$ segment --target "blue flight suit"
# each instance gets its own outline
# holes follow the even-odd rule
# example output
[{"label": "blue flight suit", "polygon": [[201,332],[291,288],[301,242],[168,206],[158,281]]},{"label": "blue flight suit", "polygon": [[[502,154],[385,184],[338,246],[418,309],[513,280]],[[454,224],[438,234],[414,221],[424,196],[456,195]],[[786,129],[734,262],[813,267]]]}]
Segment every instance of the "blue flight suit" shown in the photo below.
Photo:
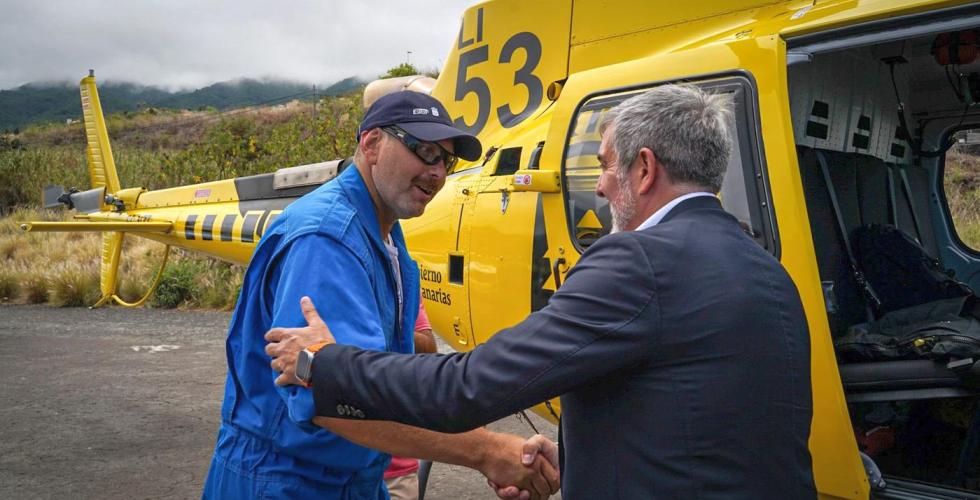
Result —
[{"label": "blue flight suit", "polygon": [[312,423],[315,412],[311,390],[295,386],[279,387],[273,383],[278,374],[271,369],[263,336],[270,327],[294,327],[307,325],[300,309],[300,298],[308,294],[338,341],[371,350],[413,353],[413,328],[419,305],[419,273],[406,248],[400,225],[396,223],[390,233],[397,250],[404,297],[399,308],[394,271],[382,239],[373,202],[357,168],[352,165],[335,179],[292,203],[269,227],[258,244],[245,276],[226,342],[228,373],[216,447],[203,494],[203,498],[295,498],[388,499],[381,477],[391,456],[352,443]]}]

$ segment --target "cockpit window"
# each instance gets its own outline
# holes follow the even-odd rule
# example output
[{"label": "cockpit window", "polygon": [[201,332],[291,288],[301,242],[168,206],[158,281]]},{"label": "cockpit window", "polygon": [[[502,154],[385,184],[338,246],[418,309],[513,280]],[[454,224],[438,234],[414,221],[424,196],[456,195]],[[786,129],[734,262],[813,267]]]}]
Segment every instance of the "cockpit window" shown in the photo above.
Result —
[{"label": "cockpit window", "polygon": [[[720,195],[724,208],[741,222],[744,229],[762,246],[773,253],[777,254],[771,202],[766,187],[767,180],[762,164],[762,155],[757,136],[757,115],[746,98],[751,95],[749,80],[740,78],[701,82],[702,88],[731,95],[735,107],[734,146]],[[607,200],[596,195],[595,188],[600,172],[597,156],[600,144],[599,125],[606,113],[616,105],[643,90],[633,90],[625,92],[591,98],[581,106],[574,119],[564,157],[563,180],[565,186],[567,209],[573,239],[583,250],[611,230],[611,214]]]}]

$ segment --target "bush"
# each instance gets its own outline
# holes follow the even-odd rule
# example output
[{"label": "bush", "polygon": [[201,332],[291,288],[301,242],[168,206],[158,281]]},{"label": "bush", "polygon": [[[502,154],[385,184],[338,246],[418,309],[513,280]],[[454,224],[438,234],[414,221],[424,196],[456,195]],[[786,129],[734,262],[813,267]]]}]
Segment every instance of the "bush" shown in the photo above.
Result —
[{"label": "bush", "polygon": [[243,280],[243,267],[220,262],[214,262],[203,277],[201,285],[204,291],[200,304],[206,308],[222,310],[229,310],[233,308],[237,300]]},{"label": "bush", "polygon": [[100,298],[99,278],[97,272],[91,272],[79,266],[67,266],[52,273],[55,277],[51,278],[50,301],[53,305],[64,307],[74,307],[91,306]]},{"label": "bush", "polygon": [[161,281],[150,302],[154,307],[167,308],[175,308],[195,298],[199,293],[199,288],[195,280],[201,270],[200,265],[196,262],[184,259],[169,264],[162,277]]},{"label": "bush", "polygon": [[0,271],[0,302],[7,302],[15,299],[19,288],[19,284],[16,276],[11,273],[4,271]]},{"label": "bush", "polygon": [[955,229],[959,237],[966,245],[975,250],[980,250],[980,157],[962,153],[963,146],[957,146],[949,152],[946,159],[944,181],[944,188]]},{"label": "bush", "polygon": [[420,74],[420,71],[413,65],[407,62],[405,62],[391,68],[383,75],[378,76],[381,79],[385,79],[399,77],[410,76]]},{"label": "bush", "polygon": [[27,250],[28,245],[26,237],[23,235],[16,235],[16,237],[0,240],[0,261],[13,260],[18,253]]},{"label": "bush", "polygon": [[46,303],[49,299],[49,284],[48,280],[45,276],[27,273],[22,278],[22,289],[25,302],[32,304]]},{"label": "bush", "polygon": [[130,303],[137,301],[145,294],[148,288],[148,283],[145,283],[143,279],[137,278],[120,277],[117,286],[117,295],[123,300]]},{"label": "bush", "polygon": [[23,149],[23,146],[21,142],[17,137],[4,134],[0,134],[0,151],[4,151],[13,150]]}]

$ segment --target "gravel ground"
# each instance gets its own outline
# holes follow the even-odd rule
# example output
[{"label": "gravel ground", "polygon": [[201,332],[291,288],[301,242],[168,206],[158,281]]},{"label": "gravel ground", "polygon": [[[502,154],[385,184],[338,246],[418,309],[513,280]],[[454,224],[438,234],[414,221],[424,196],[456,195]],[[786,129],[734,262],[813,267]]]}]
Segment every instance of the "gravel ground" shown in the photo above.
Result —
[{"label": "gravel ground", "polygon": [[[198,498],[206,474],[218,425],[226,367],[223,344],[229,313],[142,309],[104,308],[96,310],[39,306],[0,306],[0,485],[0,498]],[[426,499],[495,499],[479,472],[444,464],[434,464]],[[491,429],[527,436],[533,433],[528,425],[510,416],[490,425]],[[557,428],[533,414],[534,426],[553,439]]]}]

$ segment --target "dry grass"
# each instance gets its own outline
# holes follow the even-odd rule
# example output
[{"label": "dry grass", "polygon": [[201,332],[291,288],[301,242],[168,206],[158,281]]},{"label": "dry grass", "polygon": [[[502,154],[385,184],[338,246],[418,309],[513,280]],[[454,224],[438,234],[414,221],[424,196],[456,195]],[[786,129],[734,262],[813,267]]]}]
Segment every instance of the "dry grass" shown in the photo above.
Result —
[{"label": "dry grass", "polygon": [[23,301],[29,304],[38,304],[48,302],[51,294],[50,290],[51,284],[47,276],[39,273],[29,273],[21,273],[20,282],[22,289],[22,296]]},{"label": "dry grass", "polygon": [[[18,228],[21,222],[32,220],[68,220],[68,213],[60,211],[42,211],[21,209],[0,220],[0,301],[12,303],[48,303],[59,306],[91,306],[100,297],[101,233],[25,233]],[[168,264],[168,268],[194,267],[195,272],[189,273],[191,294],[170,305],[187,308],[201,307],[226,310],[234,306],[243,271],[241,267],[215,261],[207,257],[184,251],[175,251]],[[163,257],[163,245],[146,239],[131,236],[124,239],[123,251],[118,276],[117,294],[127,302],[136,301],[144,295],[151,285]]]},{"label": "dry grass", "polygon": [[210,261],[210,267],[206,271],[200,284],[203,290],[199,303],[201,307],[222,310],[230,310],[234,308],[243,280],[244,268],[217,261]]},{"label": "dry grass", "polygon": [[8,302],[15,298],[18,295],[19,289],[17,276],[8,271],[0,270],[0,302]]},{"label": "dry grass", "polygon": [[66,263],[55,268],[50,277],[49,299],[50,303],[57,306],[72,307],[90,306],[98,300],[99,294],[99,276],[80,266],[70,263]]},{"label": "dry grass", "polygon": [[48,301],[56,305],[91,305],[98,296],[100,236],[93,233],[75,233],[71,235],[60,233],[25,233],[19,229],[20,223],[32,220],[67,220],[64,212],[27,210],[21,209],[15,211],[9,216],[0,220],[0,265],[6,274],[15,278],[17,292],[8,298],[11,302],[24,303],[40,303]]}]

